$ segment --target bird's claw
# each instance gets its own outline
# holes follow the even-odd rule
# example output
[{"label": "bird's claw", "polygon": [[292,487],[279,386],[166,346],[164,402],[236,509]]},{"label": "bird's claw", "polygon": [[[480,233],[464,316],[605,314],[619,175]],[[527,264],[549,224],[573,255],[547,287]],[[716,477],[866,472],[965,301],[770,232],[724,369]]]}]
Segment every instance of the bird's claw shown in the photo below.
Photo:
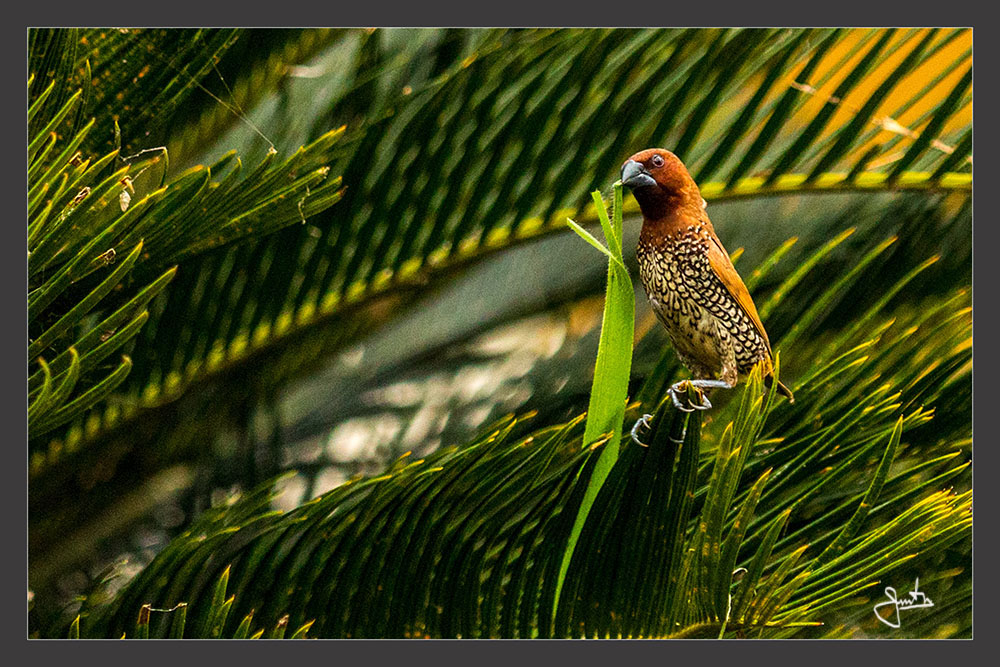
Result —
[{"label": "bird's claw", "polygon": [[649,446],[642,442],[639,438],[637,433],[641,425],[647,429],[650,428],[649,420],[653,416],[650,414],[645,414],[636,421],[631,430],[631,439],[640,446],[647,447]]},{"label": "bird's claw", "polygon": [[[688,398],[687,388],[683,385],[689,385],[698,389],[702,388],[699,380],[684,380],[674,384],[669,388],[668,392],[676,408],[684,412],[692,412],[696,410],[707,410],[713,408],[712,404],[705,393],[700,391],[698,392],[701,398],[701,404],[693,404]],[[685,397],[685,401],[681,402],[681,395]]]},{"label": "bird's claw", "polygon": [[[698,410],[707,410],[713,407],[706,393],[701,389],[714,388],[732,388],[729,384],[721,380],[683,380],[672,385],[668,391],[674,405],[678,410],[689,413]],[[649,414],[645,414],[636,421],[631,430],[631,439],[640,446],[646,447],[649,446],[641,441],[638,434],[640,427],[650,429],[649,421],[653,416]],[[692,403],[688,397],[688,386],[695,388],[701,400],[699,404]],[[684,400],[680,400],[683,394]]]},{"label": "bird's claw", "polygon": [[691,407],[687,407],[683,404],[679,398],[678,394],[679,392],[672,386],[668,391],[668,392],[676,409],[677,409],[683,412],[693,412],[695,408]]}]

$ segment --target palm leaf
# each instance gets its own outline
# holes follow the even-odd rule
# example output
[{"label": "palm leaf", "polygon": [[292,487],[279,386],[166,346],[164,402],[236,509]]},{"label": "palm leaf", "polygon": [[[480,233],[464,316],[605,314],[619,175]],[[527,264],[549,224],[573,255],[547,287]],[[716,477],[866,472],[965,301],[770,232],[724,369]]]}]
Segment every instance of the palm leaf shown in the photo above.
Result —
[{"label": "palm leaf", "polygon": [[[91,100],[71,97],[79,67],[111,72],[97,95],[105,102],[125,88],[127,75],[91,55],[77,40],[53,30],[31,84],[31,156],[29,243],[36,243],[34,339],[50,331],[30,385],[40,416],[60,387],[81,397],[121,366],[94,368],[114,350],[128,352],[133,370],[107,397],[33,431],[32,507],[54,507],[79,468],[97,470],[108,481],[88,491],[92,508],[204,447],[204,424],[245,426],[254,407],[330,353],[358,340],[467,267],[562,230],[566,214],[585,225],[598,221],[595,209],[585,205],[586,192],[613,180],[625,146],[678,145],[709,201],[733,201],[779,194],[912,191],[924,210],[886,218],[930,226],[964,220],[968,210],[940,217],[948,191],[968,200],[970,151],[967,30],[563,31],[451,33],[338,32],[323,61],[353,63],[324,99],[300,80],[312,115],[282,135],[272,129],[299,106],[291,85],[265,103],[248,117],[284,150],[306,143],[311,147],[282,165],[264,155],[262,168],[244,176],[235,158],[212,146],[200,160],[212,166],[176,175],[162,167],[163,151],[121,162],[89,134],[107,137],[109,120],[84,123]],[[931,370],[906,358],[930,339],[896,340],[871,361],[849,353],[870,329],[858,326],[836,339],[832,326],[879,265],[897,259],[905,274],[886,281],[890,293],[920,292],[968,252],[962,246],[929,269],[914,237],[881,249],[868,232],[844,242],[841,252],[868,251],[871,263],[844,277],[839,294],[801,276],[781,289],[762,264],[759,288],[775,295],[772,335],[777,347],[834,335],[784,358],[794,373],[812,349],[829,370],[795,388],[814,395],[772,415],[760,439],[783,437],[789,443],[847,437],[849,453],[868,461],[893,409],[905,410],[904,433],[931,428],[919,404],[957,404],[968,352],[947,348],[962,338],[960,315],[936,349],[944,361]],[[768,506],[792,501],[802,475],[843,450],[822,448],[814,458],[798,458],[722,463],[718,479],[741,479],[736,491],[714,490],[711,528],[700,538],[713,554],[707,563],[675,541],[688,582],[713,571],[710,596],[696,604],[679,592],[655,604],[678,620],[721,626],[722,577],[716,566],[759,547]],[[239,47],[238,33],[213,33],[193,48],[171,98],[141,92],[159,119],[173,114],[199,84],[212,89],[213,58],[235,90],[235,107],[250,107],[242,79],[225,69],[225,56]],[[554,620],[519,612],[518,607],[491,607],[489,624],[453,619],[490,636],[516,627],[522,637],[551,627]],[[774,471],[760,491],[762,512],[739,543],[725,541],[732,510],[770,466]],[[207,114],[167,141],[128,145],[143,127],[122,125],[123,151],[132,152],[167,142],[187,160],[201,128],[214,126]],[[809,550],[775,580],[771,600],[759,610],[761,620],[792,604]],[[128,271],[126,289],[104,293],[116,268],[96,261],[110,247],[126,257],[141,241],[143,250]],[[536,497],[531,530],[501,549],[510,558],[541,536],[553,499]],[[675,365],[667,354],[639,397],[655,406]],[[81,516],[70,512],[53,522],[36,512],[38,545]],[[550,586],[543,571],[525,560],[510,576],[520,585]],[[320,198],[305,172],[322,165],[343,176],[344,193],[327,177]],[[60,382],[104,333],[119,327],[72,383]],[[860,380],[866,371],[899,378],[902,399]],[[957,405],[938,435],[944,443],[961,431],[964,409]],[[321,628],[370,628],[371,608]],[[419,591],[400,583],[388,609],[409,608]],[[87,296],[98,301],[94,317],[63,319]],[[245,156],[261,150],[260,137],[242,123]],[[905,499],[906,475],[889,477],[884,492]],[[812,507],[832,485],[809,489],[799,506]],[[122,38],[122,50],[154,42],[141,33]],[[638,633],[676,632],[649,617]],[[66,111],[53,127],[74,124],[71,132],[42,132],[59,110]],[[122,177],[132,174],[137,196],[125,202]],[[504,599],[506,583],[487,586],[488,600]],[[854,511],[845,499],[832,516],[845,522]],[[836,253],[816,260],[821,272],[836,266]],[[98,232],[113,242],[82,252]],[[81,233],[56,223],[64,215],[85,227]],[[711,448],[723,437],[713,426],[703,436]],[[889,304],[865,300],[869,319]],[[177,262],[179,275],[167,288],[165,270]],[[825,424],[809,440],[805,420]],[[774,558],[785,559],[794,545],[781,543]],[[341,141],[328,140],[341,123],[348,123]],[[791,477],[784,479],[774,461],[784,460]],[[494,556],[468,547],[486,565]],[[789,531],[808,530],[791,515]],[[945,470],[916,468],[940,480]],[[832,236],[852,223],[831,222]],[[85,184],[93,191],[71,206]],[[303,38],[297,58],[312,53]],[[176,414],[201,416],[182,425]],[[714,458],[698,462],[703,477]],[[820,546],[835,538],[825,526]],[[182,234],[169,228],[184,218]],[[791,457],[790,443],[775,450]]]},{"label": "palm leaf", "polygon": [[[236,589],[268,624],[286,609],[292,624],[312,621],[319,636],[685,636],[702,633],[778,636],[814,626],[852,597],[907,563],[970,536],[969,495],[938,491],[942,473],[952,477],[966,468],[951,455],[931,462],[909,456],[900,437],[932,419],[922,407],[901,413],[898,396],[886,396],[883,382],[903,387],[914,368],[936,366],[911,349],[954,349],[954,339],[969,336],[968,315],[960,312],[942,327],[938,313],[922,314],[908,335],[858,346],[846,335],[831,349],[828,368],[795,389],[800,397],[794,407],[782,402],[776,423],[773,391],[763,396],[759,374],[712,422],[723,427],[719,445],[703,452],[697,444],[704,428],[664,400],[657,408],[648,449],[623,439],[619,458],[598,495],[571,562],[556,617],[549,612],[563,547],[601,446],[584,448],[579,420],[514,438],[516,419],[506,419],[466,446],[447,448],[410,464],[404,457],[383,476],[348,483],[287,514],[266,513],[266,489],[211,514],[162,553],[111,606],[85,620],[95,634],[116,634],[141,599],[166,606],[212,594],[204,585],[230,564],[241,580]],[[850,488],[861,481],[860,493],[831,504],[821,496],[832,487]],[[865,481],[862,462],[873,456],[882,461],[873,481]],[[727,574],[732,563],[748,571],[735,585]],[[828,415],[806,420],[793,418],[798,410]],[[772,428],[785,435],[779,446],[763,446],[774,439]],[[903,463],[896,475],[887,475],[891,460]],[[938,474],[916,484],[931,468]],[[172,581],[169,592],[155,582]]]},{"label": "palm leaf", "polygon": [[[140,346],[153,346],[162,364],[152,368],[142,358],[125,391],[139,412],[175,399],[177,395],[262,351],[316,328],[334,329],[359,308],[463,266],[496,249],[561,228],[557,210],[576,211],[577,220],[594,219],[590,209],[580,211],[582,194],[605,180],[620,159],[620,145],[691,143],[687,163],[723,163],[721,151],[740,143],[731,136],[710,156],[711,143],[688,123],[683,133],[664,123],[709,108],[727,92],[748,88],[761,98],[761,109],[747,121],[744,109],[716,111],[709,124],[726,126],[731,120],[716,115],[730,113],[746,137],[793,137],[783,127],[805,126],[787,146],[768,138],[768,148],[751,148],[742,163],[728,168],[727,187],[704,184],[706,199],[804,190],[967,187],[948,174],[907,173],[893,179],[889,173],[860,171],[850,181],[835,172],[797,176],[805,150],[828,136],[832,103],[826,103],[808,124],[811,95],[785,84],[780,97],[784,114],[768,112],[778,92],[773,81],[754,82],[759,62],[774,63],[775,71],[813,59],[820,91],[846,67],[823,56],[831,49],[851,46],[857,33],[833,31],[776,31],[763,51],[754,46],[762,38],[754,32],[671,31],[524,31],[513,37],[485,33],[474,42],[477,49],[407,95],[384,93],[367,106],[361,126],[348,131],[350,150],[342,157],[347,199],[333,212],[257,243],[253,248],[235,248],[204,256],[197,271],[153,317]],[[907,72],[943,42],[955,44],[960,32],[904,40],[910,65],[883,74],[882,84],[865,109],[903,89]],[[878,70],[889,56],[888,33],[875,45],[863,40],[851,48],[865,55],[835,91],[848,100],[862,73]],[[831,169],[850,164],[864,125],[846,119],[832,148],[818,159]],[[181,309],[197,314],[186,337],[154,338],[159,317],[176,318]],[[628,117],[662,99],[672,106],[646,123],[630,123]],[[739,178],[768,155],[781,155],[764,180]],[[538,121],[565,104],[569,120],[543,132],[534,131]],[[594,145],[592,127],[625,127],[613,143]],[[260,268],[267,267],[260,281],[225,280]],[[476,153],[452,150],[457,136],[469,137]],[[577,54],[587,54],[592,69],[567,66]],[[663,68],[650,66],[665,61],[685,64],[664,76]],[[368,85],[378,74],[359,70],[354,77]],[[357,61],[360,68],[391,57],[387,54]],[[177,350],[163,349],[193,338],[203,342]],[[945,104],[937,117],[954,117],[954,104]],[[708,78],[717,84],[704,93],[695,84]],[[436,113],[454,126],[428,124]],[[520,146],[515,160],[502,158],[511,146]],[[222,290],[198,288],[213,281]],[[941,65],[956,70],[964,60]],[[512,96],[520,90],[534,90],[529,96]],[[954,162],[956,156],[930,151]],[[573,169],[545,167],[572,163]],[[225,311],[229,326],[218,318]]]},{"label": "palm leaf", "polygon": [[[250,234],[276,229],[335,202],[341,195],[337,178],[325,183],[328,168],[320,163],[338,137],[332,132],[277,166],[260,165],[253,180],[236,181],[239,165],[220,181],[213,181],[212,169],[193,169],[132,203],[129,194],[133,180],[155,164],[162,155],[128,164],[104,178],[99,174],[117,155],[115,151],[91,163],[71,156],[81,146],[93,123],[87,124],[67,142],[54,141],[52,145],[67,144],[53,161],[46,151],[38,151],[29,165],[29,177],[38,164],[52,163],[35,170],[36,180],[29,180],[29,198],[48,199],[46,205],[29,217],[28,272],[29,358],[37,359],[44,354],[53,360],[48,370],[39,367],[29,378],[29,400],[38,395],[44,377],[55,371],[54,381],[60,381],[70,347],[58,346],[59,340],[76,338],[76,353],[86,352],[75,374],[97,370],[95,364],[136,334],[150,314],[144,308],[175,274],[172,268],[141,290],[140,297],[126,303],[120,298],[127,281],[155,275],[168,265],[209,248],[230,244]],[[33,440],[85,413],[124,381],[132,365],[128,359],[103,379],[95,379],[90,388],[78,387],[78,398],[70,401],[69,391],[49,395],[45,407],[35,403],[31,431]],[[112,313],[103,328],[81,325],[87,317],[102,311]],[[81,97],[78,92],[54,115],[53,122],[66,118]],[[280,188],[272,187],[300,169],[303,174]],[[105,305],[112,290],[120,290],[111,306]],[[125,255],[117,267],[110,269],[120,251]],[[129,337],[114,333],[122,324]],[[218,165],[216,173],[225,173],[226,164]],[[52,134],[48,124],[41,132]]]}]

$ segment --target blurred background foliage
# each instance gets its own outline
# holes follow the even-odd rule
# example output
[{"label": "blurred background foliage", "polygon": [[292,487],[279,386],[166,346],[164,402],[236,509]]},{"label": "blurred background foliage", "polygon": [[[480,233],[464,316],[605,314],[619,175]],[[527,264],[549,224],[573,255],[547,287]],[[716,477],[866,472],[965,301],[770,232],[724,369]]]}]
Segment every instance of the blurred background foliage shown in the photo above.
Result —
[{"label": "blurred background foliage", "polygon": [[[906,419],[892,472],[901,500],[886,504],[872,530],[918,497],[901,491],[908,483],[925,494],[971,487],[971,52],[971,31],[959,29],[565,30],[354,29],[254,30],[57,29],[29,32],[29,297],[29,628],[35,635],[64,635],[85,594],[106,602],[160,553],[182,548],[192,529],[224,514],[238,496],[286,470],[276,497],[261,492],[232,506],[251,508],[218,520],[232,528],[270,508],[287,512],[359,476],[379,476],[401,457],[449,457],[511,413],[509,442],[572,421],[586,409],[603,303],[604,262],[565,229],[565,219],[596,223],[588,192],[608,189],[623,159],[640,148],[659,145],[678,152],[702,187],[714,224],[753,293],[798,403],[776,406],[739,483],[743,495],[764,470],[776,437],[806,444],[866,400],[879,420],[805,462],[790,458],[775,470],[826,474],[855,446],[888,436],[898,415]],[[891,571],[897,591],[918,575],[924,590],[942,595],[933,616],[908,619],[894,637],[971,635],[971,544],[959,498],[950,540]],[[808,495],[808,479],[793,476],[762,497],[762,521],[792,509],[776,553],[844,514],[828,509],[866,489],[882,451],[863,457],[837,488]],[[632,395],[651,413],[668,382],[682,374],[638,286]],[[888,636],[869,611],[882,588],[858,590],[815,625],[784,630],[791,636]],[[296,629],[316,619],[311,606],[247,598],[243,583],[228,625],[217,604],[198,621],[208,634],[231,636],[251,608],[271,628],[289,611]],[[873,353],[846,358],[841,394],[861,402],[809,402],[821,361],[873,340]],[[169,607],[212,589],[227,563],[213,561],[183,572],[196,579],[180,600],[138,599],[161,589],[139,577],[129,618],[146,602]],[[739,400],[706,415],[699,446],[710,463]],[[401,629],[321,620],[311,634],[392,632]],[[630,199],[625,204],[625,257],[633,273],[638,211]],[[132,627],[94,613],[93,631]],[[580,434],[569,430],[558,451],[579,451]]]}]

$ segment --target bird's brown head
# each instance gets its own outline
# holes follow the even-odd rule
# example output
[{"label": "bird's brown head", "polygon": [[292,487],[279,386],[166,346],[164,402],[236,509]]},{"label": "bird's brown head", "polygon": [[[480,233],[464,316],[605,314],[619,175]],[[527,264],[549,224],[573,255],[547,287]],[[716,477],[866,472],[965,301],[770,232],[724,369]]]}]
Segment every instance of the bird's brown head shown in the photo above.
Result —
[{"label": "bird's brown head", "polygon": [[670,151],[655,148],[641,151],[631,156],[623,165],[621,171],[621,183],[630,188],[639,204],[646,220],[660,220],[675,210],[689,206],[700,209],[703,201],[698,188],[682,161]]}]

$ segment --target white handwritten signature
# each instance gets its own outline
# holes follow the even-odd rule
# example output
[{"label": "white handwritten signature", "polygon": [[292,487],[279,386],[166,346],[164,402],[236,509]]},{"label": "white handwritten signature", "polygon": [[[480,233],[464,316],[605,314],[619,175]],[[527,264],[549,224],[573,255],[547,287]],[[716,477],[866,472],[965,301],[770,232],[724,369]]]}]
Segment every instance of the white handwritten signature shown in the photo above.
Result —
[{"label": "white handwritten signature", "polygon": [[[909,592],[909,597],[897,599],[895,589],[890,586],[885,588],[885,593],[888,600],[874,605],[873,611],[880,621],[893,628],[900,628],[900,610],[934,607],[933,601],[922,592],[918,590],[919,580],[917,577],[913,590]],[[891,620],[892,616],[888,619],[879,614],[879,607],[892,606],[895,611],[895,621]]]}]

